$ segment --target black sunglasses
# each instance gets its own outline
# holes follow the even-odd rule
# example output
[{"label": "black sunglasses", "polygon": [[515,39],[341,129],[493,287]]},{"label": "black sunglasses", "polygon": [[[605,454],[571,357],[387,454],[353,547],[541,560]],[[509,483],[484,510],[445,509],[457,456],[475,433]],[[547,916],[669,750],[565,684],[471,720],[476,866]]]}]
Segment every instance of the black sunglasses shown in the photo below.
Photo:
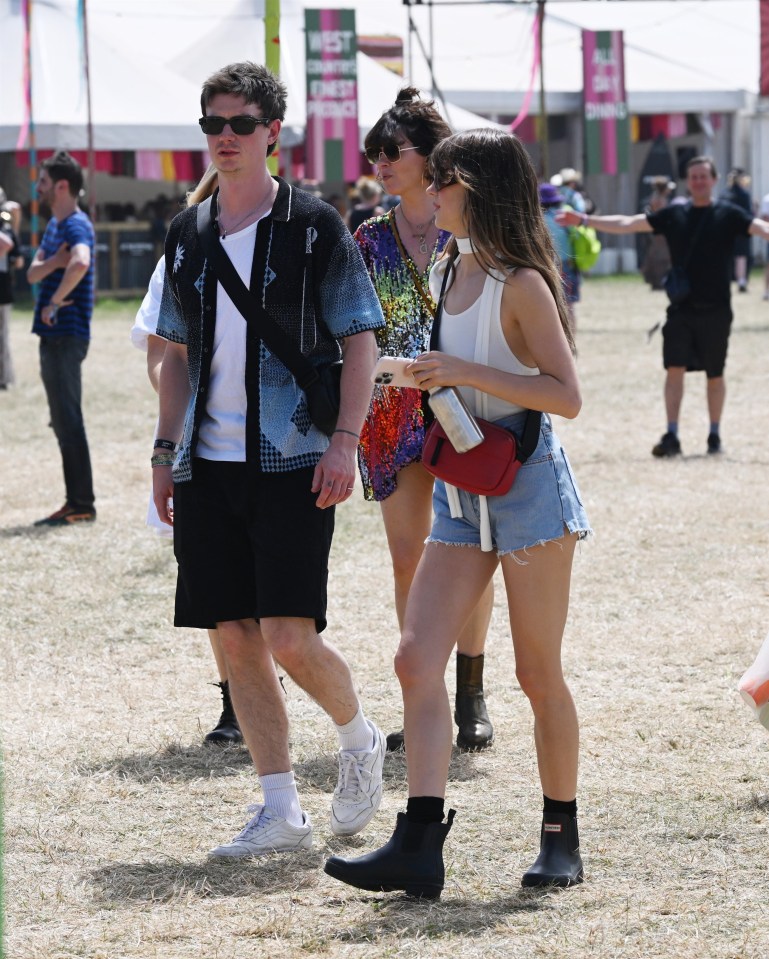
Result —
[{"label": "black sunglasses", "polygon": [[446,188],[459,182],[453,172],[438,170],[428,166],[427,174],[431,179],[433,184],[438,190]]},{"label": "black sunglasses", "polygon": [[262,125],[266,127],[273,121],[269,118],[263,117],[254,117],[250,115],[237,115],[232,117],[210,116],[201,117],[198,122],[204,134],[209,135],[218,135],[222,133],[225,125],[229,125],[234,134],[240,136],[253,134],[257,126]]},{"label": "black sunglasses", "polygon": [[401,153],[406,151],[420,149],[414,146],[403,147],[396,143],[390,145],[367,149],[365,154],[368,162],[374,165],[378,164],[382,157],[391,163],[397,163],[401,158]]}]

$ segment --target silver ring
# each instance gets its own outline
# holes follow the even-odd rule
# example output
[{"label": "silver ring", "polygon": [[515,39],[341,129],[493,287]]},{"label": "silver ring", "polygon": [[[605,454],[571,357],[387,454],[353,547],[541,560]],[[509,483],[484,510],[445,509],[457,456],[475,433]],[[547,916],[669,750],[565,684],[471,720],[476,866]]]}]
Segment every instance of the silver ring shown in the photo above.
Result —
[{"label": "silver ring", "polygon": [[347,487],[347,491],[351,491],[355,488],[353,487]]}]

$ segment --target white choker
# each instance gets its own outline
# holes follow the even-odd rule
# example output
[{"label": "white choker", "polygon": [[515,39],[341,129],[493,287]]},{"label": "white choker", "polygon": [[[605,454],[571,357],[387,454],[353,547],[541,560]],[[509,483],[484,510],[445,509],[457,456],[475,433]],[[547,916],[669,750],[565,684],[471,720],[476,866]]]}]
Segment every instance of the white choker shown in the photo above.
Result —
[{"label": "white choker", "polygon": [[477,249],[469,237],[455,237],[458,249],[461,254],[469,254],[474,253]]}]

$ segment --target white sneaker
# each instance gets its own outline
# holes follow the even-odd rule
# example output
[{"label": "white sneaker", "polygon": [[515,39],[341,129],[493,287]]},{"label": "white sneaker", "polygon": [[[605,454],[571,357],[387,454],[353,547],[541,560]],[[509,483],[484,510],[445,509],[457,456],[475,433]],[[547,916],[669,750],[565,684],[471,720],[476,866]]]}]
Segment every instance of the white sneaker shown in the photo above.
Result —
[{"label": "white sneaker", "polygon": [[309,849],[312,844],[312,827],[309,817],[303,812],[303,824],[300,828],[293,826],[267,806],[257,804],[248,807],[248,811],[255,814],[242,831],[229,843],[218,846],[209,852],[209,858],[240,858],[263,855],[275,852]]},{"label": "white sneaker", "polygon": [[351,836],[361,831],[375,815],[382,799],[382,772],[386,746],[385,736],[371,721],[366,720],[374,738],[374,748],[370,751],[339,751],[339,779],[332,799],[331,816],[331,829],[335,836]]}]

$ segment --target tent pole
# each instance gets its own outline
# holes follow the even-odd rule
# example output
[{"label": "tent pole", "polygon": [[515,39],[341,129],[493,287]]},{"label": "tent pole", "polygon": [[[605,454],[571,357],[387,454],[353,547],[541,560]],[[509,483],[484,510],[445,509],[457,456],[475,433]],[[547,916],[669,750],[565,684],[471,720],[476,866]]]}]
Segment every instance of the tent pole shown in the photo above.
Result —
[{"label": "tent pole", "polygon": [[87,11],[87,0],[82,0],[83,46],[83,52],[84,74],[86,90],[87,114],[88,185],[89,193],[88,201],[91,213],[91,219],[95,223],[97,219],[97,208],[95,174],[94,138],[93,131],[92,108],[90,73],[89,42]]},{"label": "tent pole", "polygon": [[539,121],[541,176],[543,180],[547,179],[549,167],[548,120],[545,96],[544,45],[544,38],[545,6],[546,0],[537,0],[538,37],[540,82],[539,99]]},{"label": "tent pole", "polygon": [[[265,66],[278,77],[280,74],[280,17],[281,11],[280,0],[266,0],[264,11],[265,37]],[[274,175],[279,172],[279,153],[280,147],[279,142],[276,150],[267,159],[267,165],[270,173]]]},{"label": "tent pole", "polygon": [[[36,187],[37,179],[37,158],[36,135],[34,116],[33,92],[32,57],[31,53],[32,43],[32,5],[31,0],[23,0],[23,11],[25,30],[25,93],[27,100],[29,149],[29,157],[28,161],[29,171],[30,213],[30,243],[34,253],[38,245],[39,239],[39,204]],[[20,143],[19,148],[24,144]]]}]

